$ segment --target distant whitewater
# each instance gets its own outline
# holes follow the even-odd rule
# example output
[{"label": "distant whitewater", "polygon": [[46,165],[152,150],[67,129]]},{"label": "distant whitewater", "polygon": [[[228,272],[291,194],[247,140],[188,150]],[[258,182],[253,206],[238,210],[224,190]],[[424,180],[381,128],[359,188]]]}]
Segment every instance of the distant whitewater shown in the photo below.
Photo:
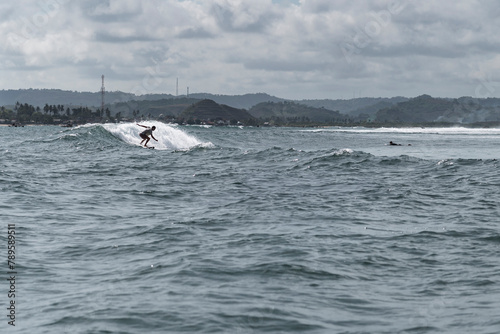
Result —
[{"label": "distant whitewater", "polygon": [[387,128],[383,127],[377,128],[353,127],[352,128],[346,127],[328,127],[316,129],[311,129],[301,130],[304,132],[345,132],[365,134],[369,133],[378,134],[422,134],[426,135],[428,134],[451,135],[487,135],[498,136],[499,132],[499,128],[472,128],[460,127],[455,127],[401,127],[393,128],[395,127]]},{"label": "distant whitewater", "polygon": [[[210,142],[203,142],[172,125],[168,125],[160,122],[148,122],[141,122],[140,124],[148,126],[155,126],[156,130],[153,132],[153,136],[159,141],[157,142],[151,139],[148,145],[153,146],[157,149],[164,150],[188,150],[197,147],[211,147],[214,145]],[[146,129],[140,127],[135,123],[121,123],[119,124],[104,124],[103,127],[112,134],[128,144],[140,146],[141,139],[139,134]]]}]

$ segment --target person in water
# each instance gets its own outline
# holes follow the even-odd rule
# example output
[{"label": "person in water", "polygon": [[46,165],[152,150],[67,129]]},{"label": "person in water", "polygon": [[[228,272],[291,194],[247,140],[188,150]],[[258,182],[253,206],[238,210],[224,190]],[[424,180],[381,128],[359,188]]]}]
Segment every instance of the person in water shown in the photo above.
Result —
[{"label": "person in water", "polygon": [[148,143],[150,139],[149,136],[151,136],[154,140],[158,142],[158,140],[154,137],[152,133],[156,128],[155,126],[150,127],[138,124],[136,125],[146,128],[146,130],[145,130],[138,135],[143,139],[140,143],[141,146],[145,141],[144,146],[144,147],[148,147],[147,144]]},{"label": "person in water", "polygon": [[[402,146],[402,144],[398,144],[391,141],[390,141],[389,145],[394,146]],[[411,144],[408,144],[408,146],[411,146]]]}]

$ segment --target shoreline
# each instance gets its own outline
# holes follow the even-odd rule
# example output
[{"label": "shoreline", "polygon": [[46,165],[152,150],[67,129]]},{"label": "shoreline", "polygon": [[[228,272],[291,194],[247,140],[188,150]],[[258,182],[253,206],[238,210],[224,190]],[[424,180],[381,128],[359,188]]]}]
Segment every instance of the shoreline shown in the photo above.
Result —
[{"label": "shoreline", "polygon": [[[277,125],[243,126],[246,127],[254,127],[267,128],[278,127],[301,128],[314,128],[318,129],[341,128],[355,128],[378,129],[390,129],[413,128],[428,129],[437,128],[447,128],[484,129],[496,129],[500,130],[500,123],[494,122],[490,123],[454,124],[427,124],[423,125],[415,124],[389,124],[385,125],[379,124],[373,124],[329,125],[310,124],[312,125]],[[14,126],[10,123],[0,123],[0,127],[23,127],[46,126],[51,126],[64,127],[64,123],[58,124],[22,124],[19,126]],[[86,124],[120,124],[120,123],[109,123],[93,123],[73,124],[72,128],[75,127]],[[167,124],[183,125],[185,124],[171,123],[164,123]],[[122,125],[129,122],[121,122]],[[164,122],[157,120],[152,120],[159,122]]]}]

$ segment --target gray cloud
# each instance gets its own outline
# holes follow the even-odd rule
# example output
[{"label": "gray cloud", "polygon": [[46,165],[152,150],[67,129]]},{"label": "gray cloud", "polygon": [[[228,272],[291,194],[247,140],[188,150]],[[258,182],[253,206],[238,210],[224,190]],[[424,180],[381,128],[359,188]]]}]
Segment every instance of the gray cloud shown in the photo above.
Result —
[{"label": "gray cloud", "polygon": [[0,89],[19,88],[58,88],[96,92],[100,86],[100,75],[105,74],[108,85],[116,90],[131,91],[142,85],[147,93],[174,93],[176,77],[193,92],[202,91],[224,94],[241,94],[261,91],[288,98],[336,98],[358,96],[415,96],[425,93],[437,96],[473,95],[478,85],[487,80],[493,88],[492,96],[500,96],[499,74],[500,70],[500,36],[497,31],[500,6],[493,0],[423,1],[399,0],[206,0],[149,0],[91,0],[80,2],[61,0],[20,0],[14,4],[0,3],[1,24],[0,62],[3,78]]},{"label": "gray cloud", "polygon": [[223,31],[231,32],[265,33],[268,28],[272,25],[274,21],[280,17],[268,0],[263,5],[261,0],[256,2],[260,6],[250,5],[250,2],[239,1],[227,2],[222,3],[215,3],[211,6],[210,11],[218,25]]},{"label": "gray cloud", "polygon": [[328,64],[316,61],[305,62],[297,61],[274,59],[257,59],[253,60],[249,60],[245,62],[244,67],[251,70],[277,71],[303,72],[318,71],[325,70],[328,66]]},{"label": "gray cloud", "polygon": [[155,36],[139,35],[131,34],[133,35],[123,34],[124,35],[117,34],[113,34],[109,32],[101,32],[99,31],[94,34],[94,39],[99,42],[108,43],[120,43],[143,42],[157,42],[163,40],[159,38],[155,38]]},{"label": "gray cloud", "polygon": [[201,27],[197,27],[195,28],[192,27],[182,30],[175,36],[182,39],[197,38],[213,38],[214,34],[209,32]]}]

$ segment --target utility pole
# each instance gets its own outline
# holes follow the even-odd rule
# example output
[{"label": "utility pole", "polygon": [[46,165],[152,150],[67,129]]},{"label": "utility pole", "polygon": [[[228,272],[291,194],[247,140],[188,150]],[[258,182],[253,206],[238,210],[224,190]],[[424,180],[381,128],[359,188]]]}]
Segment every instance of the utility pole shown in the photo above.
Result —
[{"label": "utility pole", "polygon": [[101,118],[104,114],[104,110],[105,98],[105,92],[104,79],[104,75],[102,75],[102,81],[101,94],[102,98],[101,103]]}]

